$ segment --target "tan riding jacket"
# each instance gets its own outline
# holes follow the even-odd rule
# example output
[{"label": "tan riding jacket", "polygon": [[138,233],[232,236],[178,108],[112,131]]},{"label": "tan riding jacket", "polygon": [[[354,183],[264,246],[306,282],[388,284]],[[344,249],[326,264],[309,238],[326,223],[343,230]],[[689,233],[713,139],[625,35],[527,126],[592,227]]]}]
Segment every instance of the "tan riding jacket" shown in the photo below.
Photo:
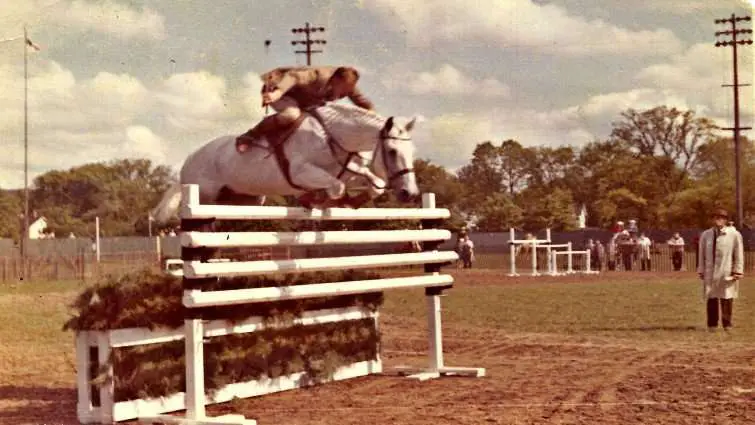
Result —
[{"label": "tan riding jacket", "polygon": [[[322,66],[320,67],[280,67],[266,73],[261,76],[263,83],[263,92],[269,90],[280,89],[284,95],[293,98],[303,108],[320,104],[327,101],[335,101],[327,94],[328,82],[338,67]],[[371,101],[364,96],[357,87],[347,96],[355,105],[366,109],[373,110],[374,106]]]}]

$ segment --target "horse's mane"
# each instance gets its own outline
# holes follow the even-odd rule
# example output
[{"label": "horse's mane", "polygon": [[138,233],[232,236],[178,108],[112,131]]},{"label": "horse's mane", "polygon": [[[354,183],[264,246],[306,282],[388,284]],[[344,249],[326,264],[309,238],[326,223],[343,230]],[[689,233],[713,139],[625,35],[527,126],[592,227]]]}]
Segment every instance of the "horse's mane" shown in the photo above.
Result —
[{"label": "horse's mane", "polygon": [[326,122],[338,121],[346,118],[362,122],[367,125],[379,127],[383,126],[388,119],[374,112],[355,105],[340,103],[328,103],[316,109],[319,114]]}]

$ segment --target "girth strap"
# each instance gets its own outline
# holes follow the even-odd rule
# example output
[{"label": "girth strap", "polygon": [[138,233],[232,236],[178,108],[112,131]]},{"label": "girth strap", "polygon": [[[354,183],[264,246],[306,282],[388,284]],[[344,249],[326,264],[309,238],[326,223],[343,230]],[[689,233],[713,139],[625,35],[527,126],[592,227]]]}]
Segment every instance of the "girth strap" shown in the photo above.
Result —
[{"label": "girth strap", "polygon": [[303,112],[290,127],[289,131],[281,137],[274,140],[268,140],[271,146],[271,148],[281,170],[289,185],[296,189],[304,191],[308,191],[310,190],[294,183],[292,179],[291,172],[290,162],[285,153],[285,143],[299,127],[305,118],[305,114]]}]

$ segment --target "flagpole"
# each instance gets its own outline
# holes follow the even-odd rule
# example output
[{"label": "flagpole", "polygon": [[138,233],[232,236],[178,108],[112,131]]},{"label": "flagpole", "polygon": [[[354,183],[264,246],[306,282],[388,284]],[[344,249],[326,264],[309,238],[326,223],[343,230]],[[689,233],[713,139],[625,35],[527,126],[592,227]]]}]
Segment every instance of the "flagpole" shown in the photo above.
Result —
[{"label": "flagpole", "polygon": [[25,277],[28,249],[29,209],[28,176],[28,40],[29,42],[26,25],[24,25],[24,38],[23,42],[24,58],[24,230],[22,238],[22,278]]}]

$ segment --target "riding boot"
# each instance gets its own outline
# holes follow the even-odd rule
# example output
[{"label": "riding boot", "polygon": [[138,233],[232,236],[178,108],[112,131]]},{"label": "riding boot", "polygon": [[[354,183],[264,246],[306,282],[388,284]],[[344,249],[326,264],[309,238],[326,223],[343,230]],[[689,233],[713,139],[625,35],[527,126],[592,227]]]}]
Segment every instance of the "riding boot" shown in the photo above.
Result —
[{"label": "riding boot", "polygon": [[286,125],[280,117],[276,114],[265,117],[257,125],[236,139],[236,148],[239,153],[245,152],[253,141],[258,140],[267,134]]}]

